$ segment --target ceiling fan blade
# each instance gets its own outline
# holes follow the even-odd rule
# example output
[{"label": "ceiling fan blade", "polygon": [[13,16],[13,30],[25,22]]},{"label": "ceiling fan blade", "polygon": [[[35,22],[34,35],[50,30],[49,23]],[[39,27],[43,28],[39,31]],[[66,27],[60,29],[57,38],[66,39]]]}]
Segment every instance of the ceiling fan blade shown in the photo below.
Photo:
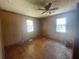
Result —
[{"label": "ceiling fan blade", "polygon": [[44,8],[40,8],[37,10],[46,10]]},{"label": "ceiling fan blade", "polygon": [[43,14],[47,12],[47,11],[42,12],[44,13],[40,13]]},{"label": "ceiling fan blade", "polygon": [[54,8],[50,9],[50,11],[59,9],[57,8]]}]

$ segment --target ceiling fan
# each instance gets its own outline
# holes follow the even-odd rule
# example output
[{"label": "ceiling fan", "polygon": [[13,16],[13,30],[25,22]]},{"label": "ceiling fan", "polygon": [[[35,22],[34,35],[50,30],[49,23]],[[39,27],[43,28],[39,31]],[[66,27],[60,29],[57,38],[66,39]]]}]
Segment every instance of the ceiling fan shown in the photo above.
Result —
[{"label": "ceiling fan", "polygon": [[58,8],[55,7],[51,8],[52,4],[50,1],[43,9],[41,8],[39,8],[39,10],[43,10],[45,12],[40,13],[43,14],[47,12],[49,12],[50,15],[52,10],[53,11],[54,11],[58,9]]}]

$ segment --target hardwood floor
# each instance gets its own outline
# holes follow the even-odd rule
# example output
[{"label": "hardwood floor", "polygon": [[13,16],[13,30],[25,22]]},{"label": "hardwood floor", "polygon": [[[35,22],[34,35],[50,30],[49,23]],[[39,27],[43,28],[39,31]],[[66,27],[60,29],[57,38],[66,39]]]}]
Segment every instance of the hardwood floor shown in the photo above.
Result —
[{"label": "hardwood floor", "polygon": [[6,59],[72,59],[72,51],[64,46],[64,45],[61,44],[52,40],[49,40],[45,38],[38,38],[40,39],[35,39],[33,42],[28,44],[26,43],[19,45],[20,44],[15,45],[5,48],[6,52]]}]

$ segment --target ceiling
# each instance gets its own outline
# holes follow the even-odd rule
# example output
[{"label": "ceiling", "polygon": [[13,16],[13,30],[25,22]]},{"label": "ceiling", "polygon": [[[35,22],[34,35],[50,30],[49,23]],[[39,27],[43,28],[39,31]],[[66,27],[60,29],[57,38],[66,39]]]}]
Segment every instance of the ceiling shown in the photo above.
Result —
[{"label": "ceiling", "polygon": [[78,1],[79,3],[79,0],[56,0],[56,2],[53,2],[55,0],[0,0],[0,9],[4,9],[5,10],[14,12],[19,13],[25,15],[31,16],[34,17],[42,17],[51,16],[47,13],[43,14],[40,14],[44,11],[38,10],[39,8],[43,8],[45,5],[51,1],[52,1],[52,8],[53,7],[58,7],[59,9],[55,11],[55,13],[50,14],[53,15],[65,12],[69,11],[75,8],[77,3]]}]

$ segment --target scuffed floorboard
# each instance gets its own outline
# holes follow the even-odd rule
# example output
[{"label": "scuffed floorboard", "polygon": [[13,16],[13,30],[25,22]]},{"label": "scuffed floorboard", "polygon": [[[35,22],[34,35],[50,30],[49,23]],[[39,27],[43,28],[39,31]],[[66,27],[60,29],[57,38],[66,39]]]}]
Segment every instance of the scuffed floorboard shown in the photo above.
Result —
[{"label": "scuffed floorboard", "polygon": [[67,48],[63,45],[59,43],[52,40],[49,40],[45,38],[38,38],[40,39],[35,39],[32,43],[28,44],[26,43],[19,45],[20,44],[15,45],[5,48],[6,52],[6,59],[72,59],[72,50],[71,50]]}]

